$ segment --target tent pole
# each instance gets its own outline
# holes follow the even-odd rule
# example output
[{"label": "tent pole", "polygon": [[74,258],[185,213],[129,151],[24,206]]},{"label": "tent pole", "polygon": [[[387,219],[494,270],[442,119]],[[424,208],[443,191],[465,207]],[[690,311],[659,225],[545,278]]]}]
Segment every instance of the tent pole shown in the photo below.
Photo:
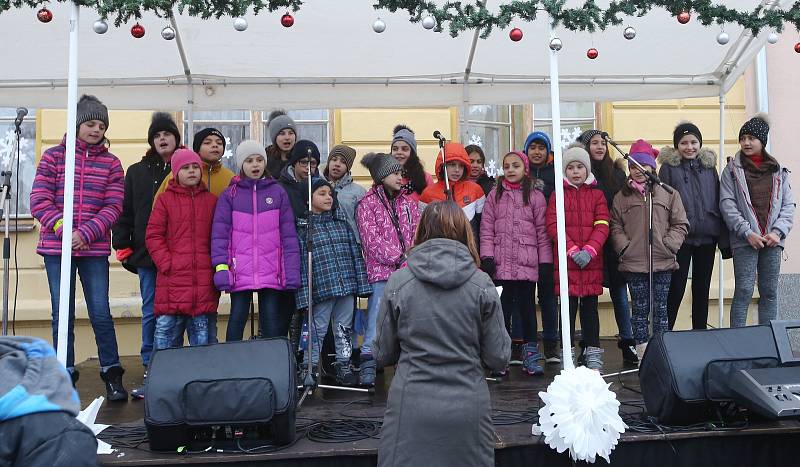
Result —
[{"label": "tent pole", "polygon": [[[725,152],[725,111],[726,99],[723,85],[720,88],[719,98],[720,136],[719,159],[720,176],[724,169],[726,161]],[[718,252],[718,327],[723,328],[724,312],[724,263],[721,252]],[[721,228],[728,228],[723,221]]]},{"label": "tent pole", "polygon": [[[570,369],[574,368],[572,357],[572,345],[570,331],[570,321],[568,288],[566,242],[563,180],[561,138],[559,73],[558,60],[558,51],[550,50],[550,94],[552,122],[552,136],[554,156],[555,176],[555,192],[557,213],[557,252],[558,264],[563,265],[558,270],[560,287],[560,306],[562,345],[563,356],[562,363],[564,369]],[[550,27],[550,39],[556,37],[554,28],[551,22]]]},{"label": "tent pole", "polygon": [[184,137],[188,145],[191,141],[190,137],[194,134],[194,94],[193,79],[180,32],[176,21],[174,15],[170,12],[169,20],[172,27],[175,32],[175,38],[187,83],[187,108],[186,112],[187,130]]},{"label": "tent pole", "polygon": [[[464,73],[464,78],[462,100],[462,119],[460,119],[462,125],[459,130],[462,144],[466,145],[468,138],[469,102],[469,81],[476,48],[480,33],[480,28],[477,28],[474,33]],[[488,2],[482,1],[483,7]]]},{"label": "tent pole", "polygon": [[58,319],[57,346],[57,360],[66,366],[68,347],[68,333],[72,260],[73,205],[74,200],[75,162],[77,124],[77,95],[78,73],[79,31],[79,6],[74,2],[70,2],[71,8],[69,26],[68,82],[67,93],[67,116],[64,190],[60,281]]}]

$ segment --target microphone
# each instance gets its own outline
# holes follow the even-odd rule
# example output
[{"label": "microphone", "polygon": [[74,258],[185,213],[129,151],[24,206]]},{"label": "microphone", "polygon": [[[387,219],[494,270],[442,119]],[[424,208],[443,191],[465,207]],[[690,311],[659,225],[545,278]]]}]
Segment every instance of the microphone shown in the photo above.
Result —
[{"label": "microphone", "polygon": [[17,115],[15,120],[15,124],[18,128],[22,123],[24,118],[28,113],[28,109],[24,107],[20,107],[16,109]]},{"label": "microphone", "polygon": [[433,133],[433,137],[439,140],[445,139],[442,135],[440,131],[436,130]]},{"label": "microphone", "polygon": [[600,136],[604,139],[610,139],[609,133],[604,131],[602,132],[600,132]]}]

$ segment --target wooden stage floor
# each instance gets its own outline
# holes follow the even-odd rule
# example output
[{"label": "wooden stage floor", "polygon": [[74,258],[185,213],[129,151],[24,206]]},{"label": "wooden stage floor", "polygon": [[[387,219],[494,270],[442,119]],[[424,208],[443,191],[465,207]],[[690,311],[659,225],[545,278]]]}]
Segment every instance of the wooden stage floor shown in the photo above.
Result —
[{"label": "wooden stage floor", "polygon": [[[634,421],[611,456],[613,465],[718,465],[795,465],[800,455],[800,424],[797,420],[775,422],[754,421],[728,429],[710,425],[672,432],[643,423],[644,406],[639,389],[638,375],[634,373],[608,379],[622,406],[626,421]],[[98,456],[99,464],[108,466],[203,465],[219,464],[309,466],[338,465],[376,465],[378,434],[357,441],[335,442],[311,441],[304,430],[298,432],[297,443],[275,452],[243,453],[224,447],[228,452],[210,452],[186,454],[154,452],[148,450],[143,422],[144,400],[103,404],[96,422],[112,425],[114,454]],[[559,365],[548,365],[544,376],[533,377],[523,374],[519,366],[512,366],[511,373],[500,382],[489,382],[493,407],[497,465],[573,465],[567,454],[558,454],[547,446],[541,437],[532,435],[530,430],[540,403],[537,392],[544,391],[560,369]],[[298,428],[319,422],[346,419],[363,421],[369,426],[382,419],[392,370],[388,368],[378,379],[375,395],[319,389],[304,403],[297,415]],[[98,375],[98,364],[95,359],[78,365],[82,375],[77,385],[83,406],[106,392]],[[601,343],[605,349],[606,373],[629,369],[623,365],[616,341],[608,340]],[[139,358],[127,357],[122,360],[126,368],[124,382],[128,391],[140,383],[143,371]],[[598,465],[607,464],[599,458]]]}]

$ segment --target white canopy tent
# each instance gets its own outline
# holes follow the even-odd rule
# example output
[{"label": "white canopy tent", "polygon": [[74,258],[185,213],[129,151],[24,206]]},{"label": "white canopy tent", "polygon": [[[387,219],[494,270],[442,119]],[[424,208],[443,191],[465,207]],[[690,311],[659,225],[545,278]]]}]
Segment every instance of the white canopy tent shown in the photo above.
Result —
[{"label": "white canopy tent", "polygon": [[[96,94],[112,109],[182,109],[191,114],[194,110],[271,108],[465,106],[474,103],[512,104],[550,101],[555,134],[560,133],[560,101],[659,99],[720,95],[720,102],[766,42],[767,30],[757,37],[738,26],[728,25],[726,31],[733,40],[723,47],[716,42],[718,27],[706,28],[694,21],[682,26],[665,11],[656,9],[642,18],[627,18],[621,26],[592,34],[552,29],[545,15],[537,22],[515,24],[525,32],[522,42],[511,42],[504,31],[496,31],[486,40],[477,40],[477,33],[451,38],[409,22],[406,13],[375,12],[370,1],[339,1],[307,0],[291,28],[282,28],[275,13],[248,17],[249,27],[244,33],[233,30],[231,19],[207,20],[178,15],[171,21],[147,14],[140,22],[149,30],[143,39],[132,39],[127,26],[99,35],[92,31],[93,12],[82,11],[83,23],[78,23],[79,9],[71,5],[53,4],[54,22],[39,24],[32,9],[17,9],[0,14],[0,28],[7,37],[27,39],[14,48],[4,47],[5,67],[0,75],[0,106],[68,107],[67,138],[74,143],[76,92]],[[68,144],[67,153],[62,275],[69,273],[74,175],[74,144]],[[66,316],[69,281],[62,281],[58,355],[63,363],[66,358]],[[557,171],[559,257],[563,265],[566,261],[561,173]],[[763,2],[738,0],[725,2],[727,6],[749,11]],[[165,41],[159,35],[161,28],[171,23],[178,34],[178,41]],[[381,35],[371,30],[371,23],[380,15],[388,27]],[[548,42],[555,35],[565,44],[559,52],[549,51]],[[633,41],[624,40],[621,30],[630,25],[639,32]],[[764,1],[765,9],[785,7],[791,0]],[[569,322],[565,287],[562,291],[562,322]],[[596,61],[585,57],[589,46],[601,51]],[[720,260],[720,293],[719,318],[722,325],[722,269]],[[561,146],[555,144],[556,165],[560,166]],[[571,362],[569,346],[565,346],[565,362]],[[566,283],[566,269],[561,269],[561,283]],[[562,337],[569,340],[568,327]],[[597,1],[602,8],[609,2]]]}]

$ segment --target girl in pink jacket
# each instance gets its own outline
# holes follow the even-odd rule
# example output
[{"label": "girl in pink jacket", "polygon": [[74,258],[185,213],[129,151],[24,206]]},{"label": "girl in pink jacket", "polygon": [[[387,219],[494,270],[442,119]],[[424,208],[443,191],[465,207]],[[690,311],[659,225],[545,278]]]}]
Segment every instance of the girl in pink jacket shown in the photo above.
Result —
[{"label": "girl in pink jacket", "polygon": [[482,269],[494,279],[496,284],[503,287],[501,299],[506,326],[510,333],[511,317],[518,308],[525,343],[522,348],[523,370],[532,375],[543,375],[543,369],[538,361],[542,358],[537,346],[537,322],[533,298],[540,264],[553,264],[552,242],[546,232],[545,216],[547,205],[543,194],[533,188],[526,156],[518,152],[510,152],[503,157],[503,175],[487,197],[484,207],[480,230],[480,245]]},{"label": "girl in pink jacket", "polygon": [[364,386],[373,386],[375,378],[375,362],[372,356],[372,346],[375,336],[377,314],[385,285],[392,272],[406,265],[406,253],[413,243],[414,234],[420,218],[418,203],[402,190],[402,165],[391,155],[380,153],[369,153],[362,159],[361,164],[368,168],[375,183],[356,207],[356,218],[362,242],[362,247],[366,264],[368,280],[374,290],[368,301],[367,326],[361,348],[360,383]]}]

